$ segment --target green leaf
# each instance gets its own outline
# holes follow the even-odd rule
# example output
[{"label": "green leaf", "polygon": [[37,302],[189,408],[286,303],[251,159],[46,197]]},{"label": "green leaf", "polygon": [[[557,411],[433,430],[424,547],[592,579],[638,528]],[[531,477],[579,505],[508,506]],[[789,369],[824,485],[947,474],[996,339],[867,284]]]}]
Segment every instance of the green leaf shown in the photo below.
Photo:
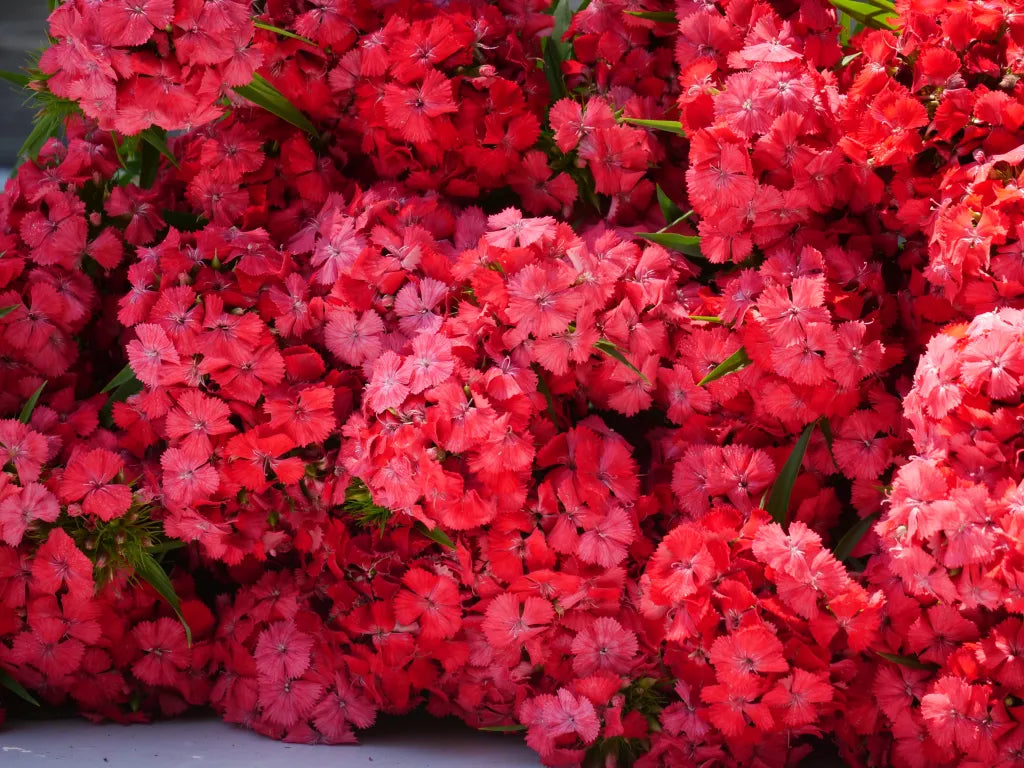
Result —
[{"label": "green leaf", "polygon": [[779,473],[769,495],[765,508],[774,521],[785,527],[787,523],[789,502],[794,484],[799,473],[808,444],[816,422],[807,425]]},{"label": "green leaf", "polygon": [[646,384],[650,385],[650,381],[640,370],[629,361],[615,343],[609,340],[603,338],[594,343],[594,347],[609,357],[621,363],[639,376]]},{"label": "green leaf", "polygon": [[150,189],[155,182],[158,174],[160,156],[159,151],[147,142],[141,142],[139,149],[139,186],[144,189]]},{"label": "green leaf", "polygon": [[840,68],[844,68],[850,64],[853,61],[862,55],[863,52],[857,52],[848,55],[844,57],[840,62]]},{"label": "green leaf", "polygon": [[682,215],[681,209],[673,202],[659,185],[656,185],[656,190],[659,206],[667,225],[670,225],[678,220]]},{"label": "green leaf", "polygon": [[698,382],[698,386],[703,386],[736,371],[740,370],[748,365],[752,362],[746,352],[744,347],[742,347],[735,352],[720,363]]},{"label": "green leaf", "polygon": [[661,23],[676,23],[678,19],[674,11],[624,11],[625,14],[633,17]]},{"label": "green leaf", "polygon": [[320,138],[316,129],[307,117],[267,80],[257,73],[253,76],[253,81],[249,85],[235,87],[234,91],[240,96],[302,130],[315,138]]},{"label": "green leaf", "polygon": [[561,431],[551,391],[540,367],[538,363],[532,363],[531,367],[533,368],[538,380],[538,391],[544,396],[546,403],[546,409],[550,419],[557,429]]},{"label": "green leaf", "polygon": [[131,381],[136,378],[133,370],[130,365],[126,365],[101,391],[102,394],[116,389],[126,383]]},{"label": "green leaf", "polygon": [[690,320],[704,322],[715,324],[723,324],[724,322],[722,319],[716,316],[712,316],[690,315],[689,318]]},{"label": "green leaf", "polygon": [[164,600],[171,606],[184,628],[188,645],[192,644],[191,630],[182,613],[180,600],[167,574],[157,560],[148,551],[142,550],[134,553],[130,563],[136,575],[151,585]]},{"label": "green leaf", "polygon": [[0,309],[0,320],[13,312],[22,306],[21,304],[17,304],[6,307]]},{"label": "green leaf", "polygon": [[527,726],[520,724],[514,724],[510,725],[487,726],[478,728],[479,731],[504,733],[521,732],[527,730]]},{"label": "green leaf", "polygon": [[429,529],[421,522],[417,522],[416,529],[425,536],[436,543],[448,549],[455,550],[456,546],[452,540],[439,528]]},{"label": "green leaf", "polygon": [[40,397],[48,382],[44,381],[35,391],[30,397],[23,408],[19,416],[19,421],[24,424],[28,424]]},{"label": "green leaf", "polygon": [[145,130],[138,134],[142,141],[168,160],[176,169],[181,167],[171,151],[167,143],[167,132],[163,129],[154,126]]},{"label": "green leaf", "polygon": [[182,232],[190,232],[202,229],[208,222],[202,215],[191,213],[165,209],[161,211],[161,216],[168,225]]},{"label": "green leaf", "polygon": [[878,517],[878,513],[874,513],[859,520],[844,534],[834,548],[833,553],[836,559],[840,561],[844,561],[849,558],[858,543],[875,522]]},{"label": "green leaf", "polygon": [[32,130],[19,150],[18,155],[29,160],[35,160],[45,143],[51,138],[58,135],[63,121],[61,116],[56,114],[44,114],[37,119]]},{"label": "green leaf", "polygon": [[0,70],[0,78],[20,88],[27,88],[31,81],[29,74],[13,72],[5,70]]},{"label": "green leaf", "polygon": [[303,42],[312,46],[317,47],[316,43],[312,40],[285,29],[253,19],[253,26],[259,29],[275,33],[281,36]]},{"label": "green leaf", "polygon": [[13,678],[10,674],[3,670],[0,670],[0,686],[10,691],[23,700],[34,706],[39,707],[40,703],[25,689],[23,685]]},{"label": "green leaf", "polygon": [[639,237],[690,256],[703,258],[700,248],[700,236],[686,235],[664,232],[656,233],[635,233],[634,237]]},{"label": "green leaf", "polygon": [[838,471],[839,467],[834,454],[834,439],[829,420],[822,416],[818,421],[819,426],[829,451],[833,464]]},{"label": "green leaf", "polygon": [[557,0],[554,10],[554,24],[550,38],[557,47],[562,61],[568,60],[572,52],[572,43],[563,40],[571,24],[573,12],[570,0]]},{"label": "green leaf", "polygon": [[639,127],[649,128],[655,130],[666,131],[678,135],[685,136],[684,130],[680,122],[676,121],[645,119],[625,117],[622,122]]},{"label": "green leaf", "polygon": [[566,97],[566,88],[561,68],[562,60],[557,45],[549,38],[542,38],[541,43],[543,54],[543,66],[545,77],[548,83],[552,103]]},{"label": "green leaf", "polygon": [[906,656],[878,651],[875,651],[877,655],[886,660],[899,665],[914,669],[927,670],[934,670],[938,668],[938,665],[921,662],[916,656]]},{"label": "green leaf", "polygon": [[878,29],[896,30],[896,15],[894,6],[884,0],[865,1],[859,0],[829,0],[831,4],[847,16],[869,28]]}]

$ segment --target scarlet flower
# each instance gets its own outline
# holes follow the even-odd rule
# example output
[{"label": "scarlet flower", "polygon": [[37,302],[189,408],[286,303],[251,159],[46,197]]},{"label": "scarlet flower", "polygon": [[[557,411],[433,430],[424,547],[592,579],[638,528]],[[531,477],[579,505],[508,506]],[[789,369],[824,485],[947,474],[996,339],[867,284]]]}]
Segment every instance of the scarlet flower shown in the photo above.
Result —
[{"label": "scarlet flower", "polygon": [[329,387],[318,386],[301,389],[294,398],[286,400],[270,399],[263,406],[270,418],[269,427],[287,433],[299,447],[324,440],[335,428],[334,404],[335,396],[334,390]]},{"label": "scarlet flower", "polygon": [[124,469],[124,463],[118,455],[104,449],[95,449],[87,453],[76,454],[69,462],[61,478],[59,493],[64,502],[81,502],[83,512],[88,515],[94,515],[105,521],[121,516],[129,509],[132,503],[132,491],[125,483],[110,483]]},{"label": "scarlet flower", "polygon": [[517,594],[503,593],[492,600],[487,607],[482,627],[488,639],[495,647],[500,649],[521,648],[543,632],[554,616],[554,612],[550,602],[536,597],[527,597],[521,600]]},{"label": "scarlet flower", "polygon": [[793,674],[780,680],[774,688],[764,694],[761,701],[781,714],[781,720],[786,726],[797,727],[813,723],[817,715],[815,705],[830,702],[833,697],[833,689],[822,676],[794,667]]},{"label": "scarlet flower", "polygon": [[420,84],[415,86],[404,86],[396,84],[390,84],[385,87],[383,101],[387,124],[399,131],[403,138],[415,144],[427,143],[435,139],[437,129],[435,121],[443,115],[456,112],[458,108],[452,96],[451,82],[441,73],[433,69],[428,71]]},{"label": "scarlet flower", "polygon": [[259,684],[259,703],[262,708],[264,717],[270,722],[279,726],[290,727],[312,712],[323,694],[323,685],[305,679],[267,678],[261,677]]},{"label": "scarlet flower", "polygon": [[297,629],[294,621],[279,621],[271,624],[260,634],[255,648],[254,657],[260,668],[261,675],[273,680],[295,679],[302,676],[309,667],[311,653],[313,646],[313,638]]},{"label": "scarlet flower", "polygon": [[420,568],[409,569],[402,579],[402,583],[408,588],[398,592],[395,598],[395,616],[406,625],[418,620],[420,627],[420,636],[426,639],[436,639],[452,637],[458,630],[462,622],[460,609],[461,603],[457,585],[447,577],[430,573]]},{"label": "scarlet flower", "polygon": [[180,679],[190,662],[190,652],[187,645],[184,629],[180,622],[171,618],[161,618],[154,621],[141,622],[133,628],[132,635],[143,655],[132,666],[132,671],[140,680],[151,685],[160,685],[173,686]]},{"label": "scarlet flower", "polygon": [[220,485],[220,477],[216,468],[208,463],[209,457],[205,452],[190,448],[168,448],[161,456],[160,462],[163,473],[163,490],[168,501],[177,506],[186,506],[202,502],[209,498]]},{"label": "scarlet flower", "polygon": [[162,327],[154,324],[141,324],[136,327],[137,338],[128,344],[127,349],[129,362],[138,380],[151,387],[157,387],[163,385],[169,366],[180,364],[180,359],[177,351]]},{"label": "scarlet flower", "polygon": [[206,396],[194,390],[184,391],[177,401],[177,405],[168,412],[165,423],[169,437],[181,441],[181,447],[198,455],[212,453],[212,437],[233,433],[235,429],[229,420],[230,409],[224,402],[217,398]]},{"label": "scarlet flower", "polygon": [[789,671],[789,664],[784,656],[782,644],[774,634],[765,627],[756,625],[743,628],[735,633],[719,637],[711,647],[710,659],[721,679],[730,685],[735,681],[754,675],[760,675],[768,673],[784,673]]},{"label": "scarlet flower", "polygon": [[61,527],[51,530],[46,541],[36,553],[31,565],[31,586],[41,593],[55,593],[65,584],[72,595],[83,594],[91,594],[93,590],[93,564],[77,547],[69,535]]},{"label": "scarlet flower", "polygon": [[542,338],[566,329],[582,301],[580,295],[572,289],[574,278],[571,271],[560,264],[549,269],[544,269],[536,265],[529,265],[518,271],[509,281],[508,289],[509,295],[508,312],[510,320],[515,324],[517,332],[524,336],[530,334]]},{"label": "scarlet flower", "polygon": [[580,631],[573,640],[571,647],[573,670],[581,677],[607,672],[618,675],[627,675],[639,647],[635,633],[627,630],[615,619],[607,617],[600,617]]},{"label": "scarlet flower", "polygon": [[4,464],[11,463],[14,467],[20,482],[26,484],[36,481],[40,475],[40,471],[49,454],[49,445],[45,436],[33,430],[16,419],[2,419],[0,423],[0,459]]},{"label": "scarlet flower", "polygon": [[702,586],[708,583],[716,571],[714,559],[706,546],[700,529],[693,525],[684,524],[676,527],[663,539],[653,556],[648,567],[654,594],[665,603],[679,601],[694,594]]},{"label": "scarlet flower", "polygon": [[60,506],[55,496],[40,483],[30,483],[0,502],[0,538],[11,546],[17,546],[21,541],[25,533],[36,519],[45,522],[55,522],[60,514]]},{"label": "scarlet flower", "polygon": [[111,0],[100,7],[98,19],[100,32],[108,44],[124,46],[137,46],[146,43],[152,35],[155,29],[163,29],[174,17],[174,7],[173,0]]}]

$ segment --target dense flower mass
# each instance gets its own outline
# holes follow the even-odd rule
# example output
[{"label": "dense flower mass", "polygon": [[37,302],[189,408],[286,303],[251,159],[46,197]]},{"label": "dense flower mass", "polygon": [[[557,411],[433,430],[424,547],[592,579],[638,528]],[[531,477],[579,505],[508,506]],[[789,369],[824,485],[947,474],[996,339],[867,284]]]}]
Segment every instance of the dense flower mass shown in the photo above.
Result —
[{"label": "dense flower mass", "polygon": [[1024,483],[1020,422],[1024,412],[1024,16],[1012,1],[845,0],[598,1],[484,0],[64,0],[50,16],[50,45],[23,79],[41,112],[0,203],[0,705],[71,705],[86,716],[129,722],[208,706],[229,722],[293,743],[351,743],[380,716],[422,709],[484,730],[519,731],[546,766],[789,766],[837,752],[852,766],[1018,766],[1024,763]]}]

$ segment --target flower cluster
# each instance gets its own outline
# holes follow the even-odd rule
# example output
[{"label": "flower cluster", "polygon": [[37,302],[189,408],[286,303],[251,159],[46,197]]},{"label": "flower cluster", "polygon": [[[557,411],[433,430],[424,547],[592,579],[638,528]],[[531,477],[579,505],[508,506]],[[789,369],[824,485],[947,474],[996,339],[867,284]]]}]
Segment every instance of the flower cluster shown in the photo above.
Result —
[{"label": "flower cluster", "polygon": [[852,763],[933,766],[1017,765],[1024,750],[1020,428],[1024,327],[1018,188],[1024,157],[1020,14],[1001,0],[949,4],[824,2],[603,2],[371,0],[68,0],[50,16],[52,42],[26,80],[42,110],[22,164],[0,202],[0,691],[126,722],[210,706],[227,721],[296,743],[350,743],[379,716],[421,708],[488,730],[520,730],[547,766],[793,765],[828,741]]}]

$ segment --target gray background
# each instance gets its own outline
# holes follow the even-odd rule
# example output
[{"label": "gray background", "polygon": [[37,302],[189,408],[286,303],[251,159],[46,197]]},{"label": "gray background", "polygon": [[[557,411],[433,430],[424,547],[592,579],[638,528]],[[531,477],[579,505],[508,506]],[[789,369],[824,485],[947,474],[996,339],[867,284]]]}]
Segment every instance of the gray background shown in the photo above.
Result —
[{"label": "gray background", "polygon": [[[0,70],[21,71],[33,51],[42,48],[46,40],[47,0],[0,0]],[[25,104],[26,96],[5,81],[0,80],[0,169],[9,168],[14,164],[17,152],[31,128],[33,110]]]}]

